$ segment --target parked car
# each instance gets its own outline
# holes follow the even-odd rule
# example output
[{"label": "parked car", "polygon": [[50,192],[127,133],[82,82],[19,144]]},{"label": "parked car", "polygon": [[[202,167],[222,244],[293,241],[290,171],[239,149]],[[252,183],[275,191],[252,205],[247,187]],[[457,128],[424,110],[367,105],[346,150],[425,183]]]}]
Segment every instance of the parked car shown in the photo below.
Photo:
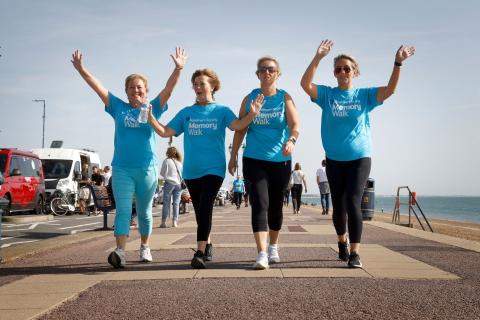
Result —
[{"label": "parked car", "polygon": [[27,211],[31,210],[38,214],[43,213],[45,197],[45,184],[42,164],[38,156],[32,153],[10,148],[2,148],[0,151],[0,171],[4,178],[4,183],[0,191],[0,198],[4,198],[9,202],[7,207],[4,211],[4,215],[8,215],[13,212],[20,211]]}]

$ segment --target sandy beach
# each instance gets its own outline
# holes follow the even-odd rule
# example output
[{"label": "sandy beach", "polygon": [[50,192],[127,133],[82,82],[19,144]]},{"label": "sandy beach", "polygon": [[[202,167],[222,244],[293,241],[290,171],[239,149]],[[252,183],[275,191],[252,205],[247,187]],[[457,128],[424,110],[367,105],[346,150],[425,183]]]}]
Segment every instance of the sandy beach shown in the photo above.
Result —
[{"label": "sandy beach", "polygon": [[[480,224],[467,222],[463,222],[439,219],[430,219],[428,220],[434,231],[436,233],[447,235],[469,240],[480,241]],[[392,223],[392,213],[387,213],[375,212],[373,220],[378,221]],[[412,214],[412,220],[413,228],[422,229],[416,218]],[[400,223],[404,224],[408,224],[408,215],[401,215],[400,219]],[[317,206],[311,206],[320,212],[321,208]],[[422,222],[427,230],[429,230],[423,221]]]}]

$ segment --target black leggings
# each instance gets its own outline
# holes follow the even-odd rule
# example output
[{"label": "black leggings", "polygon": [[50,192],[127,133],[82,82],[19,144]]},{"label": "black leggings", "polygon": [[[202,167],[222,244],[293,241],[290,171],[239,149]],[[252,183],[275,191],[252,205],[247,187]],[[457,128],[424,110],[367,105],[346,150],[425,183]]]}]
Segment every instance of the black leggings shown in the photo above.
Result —
[{"label": "black leggings", "polygon": [[346,233],[347,219],[348,215],[348,228],[349,238],[351,243],[360,243],[361,239],[363,224],[361,209],[361,202],[365,185],[370,173],[371,163],[371,158],[363,158],[351,161],[336,161],[326,158],[326,172],[330,187],[333,207],[333,221],[337,235],[342,235]]},{"label": "black leggings", "polygon": [[216,175],[207,175],[196,179],[191,179],[185,180],[193,203],[197,225],[197,241],[207,241],[210,234],[212,223],[212,215],[214,203],[219,190],[223,182],[224,178]]},{"label": "black leggings", "polygon": [[244,157],[243,160],[243,172],[244,176],[251,184],[250,195],[250,199],[252,214],[252,226],[253,232],[259,232],[271,230],[278,231],[281,229],[283,221],[283,201],[290,177],[291,169],[291,161],[276,162],[260,160]]},{"label": "black leggings", "polygon": [[291,189],[292,200],[293,208],[294,210],[299,211],[301,206],[301,198],[303,190],[303,188],[302,184],[294,184]]}]

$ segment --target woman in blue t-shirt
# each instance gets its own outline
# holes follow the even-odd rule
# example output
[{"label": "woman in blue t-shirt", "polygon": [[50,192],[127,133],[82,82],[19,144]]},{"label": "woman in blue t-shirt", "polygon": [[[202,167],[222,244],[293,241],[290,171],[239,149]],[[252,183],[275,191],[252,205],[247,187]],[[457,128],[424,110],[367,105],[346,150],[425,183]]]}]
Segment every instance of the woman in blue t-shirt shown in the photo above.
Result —
[{"label": "woman in blue t-shirt", "polygon": [[[277,88],[277,80],[281,73],[278,61],[274,57],[266,56],[258,59],[256,75],[260,81],[260,88],[255,89],[243,99],[240,111],[240,118],[244,117],[247,113],[252,100],[259,96],[264,96],[265,104],[256,118],[247,129],[235,133],[229,165],[229,172],[234,175],[238,150],[246,134],[246,145],[243,156],[243,175],[250,184],[250,193],[252,221],[252,228],[258,252],[253,268],[260,270],[268,268],[270,263],[280,263],[280,258],[278,252],[278,240],[283,221],[283,203],[291,172],[291,157],[299,132],[299,124],[297,112],[293,101],[289,94],[283,90]],[[267,241],[269,237],[269,245],[267,254]]]},{"label": "woman in blue t-shirt", "polygon": [[148,123],[143,123],[139,117],[141,104],[150,104],[154,117],[159,118],[162,113],[167,110],[167,102],[178,80],[187,58],[184,48],[176,48],[175,55],[171,55],[175,64],[175,68],[169,78],[163,90],[151,101],[147,100],[148,86],[147,80],[143,75],[133,74],[127,77],[125,81],[125,90],[128,100],[128,104],[111,93],[84,67],[82,53],[77,50],[73,53],[71,62],[75,68],[86,82],[97,94],[105,105],[105,111],[111,115],[115,123],[114,154],[112,162],[113,190],[116,206],[115,226],[116,248],[108,257],[108,262],[115,268],[122,268],[126,266],[125,247],[130,228],[130,219],[132,211],[133,194],[136,194],[136,207],[139,224],[139,232],[141,236],[140,259],[144,262],[152,262],[152,257],[149,246],[149,240],[152,229],[152,202],[158,179],[157,161],[155,153],[156,136]]},{"label": "woman in blue t-shirt", "polygon": [[[371,139],[369,113],[394,93],[399,79],[402,62],[415,53],[414,46],[402,46],[397,50],[393,69],[388,85],[383,87],[361,88],[353,88],[353,78],[360,74],[359,66],[356,60],[350,55],[342,54],[334,58],[334,75],[338,84],[335,88],[313,84],[313,77],[320,62],[330,51],[333,45],[332,40],[323,40],[317,50],[315,56],[302,77],[301,86],[313,101],[322,108],[321,133],[323,146],[326,152],[326,171],[331,191],[333,206],[333,221],[338,238],[339,260],[348,261],[348,266],[361,268],[362,264],[358,255],[360,244],[363,224],[361,210],[361,200],[364,188],[370,172],[371,164]],[[350,241],[350,253],[347,235],[347,219],[348,221],[348,237]]]},{"label": "woman in blue t-shirt", "polygon": [[216,103],[213,96],[220,88],[220,82],[218,76],[211,68],[194,71],[191,80],[196,96],[196,101],[194,105],[185,107],[166,125],[159,123],[152,112],[149,113],[149,121],[155,131],[162,137],[180,136],[184,132],[184,153],[185,157],[183,169],[183,177],[186,183],[193,203],[197,224],[197,249],[191,261],[191,267],[198,269],[206,268],[206,261],[211,261],[213,248],[209,238],[212,224],[212,213],[215,199],[224,179],[226,169],[225,146],[225,131],[227,127],[233,131],[241,130],[248,126],[258,113],[263,103],[263,96],[259,96],[250,103],[250,112],[239,121],[229,107]]}]

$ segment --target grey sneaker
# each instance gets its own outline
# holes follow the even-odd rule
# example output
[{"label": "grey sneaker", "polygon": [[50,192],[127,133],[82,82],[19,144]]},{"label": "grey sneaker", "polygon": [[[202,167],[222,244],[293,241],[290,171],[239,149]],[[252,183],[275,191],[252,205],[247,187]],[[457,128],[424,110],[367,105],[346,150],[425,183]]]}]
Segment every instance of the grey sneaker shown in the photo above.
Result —
[{"label": "grey sneaker", "polygon": [[197,250],[194,255],[191,261],[191,264],[192,268],[197,269],[204,269],[206,268],[205,257],[204,253],[203,253],[199,250]]},{"label": "grey sneaker", "polygon": [[149,246],[146,246],[142,244],[140,247],[140,258],[141,262],[151,262],[153,261],[151,253]]},{"label": "grey sneaker", "polygon": [[360,260],[360,256],[355,252],[353,252],[349,255],[348,262],[348,267],[353,268],[362,268],[362,264]]},{"label": "grey sneaker", "polygon": [[344,261],[348,261],[349,259],[349,245],[348,241],[344,242],[338,242],[339,256],[338,256],[340,260]]},{"label": "grey sneaker", "polygon": [[280,263],[280,258],[278,252],[278,245],[269,245],[268,250],[268,261],[270,264],[279,263]]},{"label": "grey sneaker", "polygon": [[267,253],[262,251],[260,252],[259,252],[256,258],[256,260],[253,266],[253,269],[258,270],[264,270],[269,268],[268,257]]},{"label": "grey sneaker", "polygon": [[207,243],[205,250],[205,260],[208,261],[212,261],[213,259],[213,245],[211,243]]},{"label": "grey sneaker", "polygon": [[125,251],[122,249],[117,248],[109,254],[108,259],[108,263],[114,267],[115,269],[124,268],[125,268],[126,264]]}]

